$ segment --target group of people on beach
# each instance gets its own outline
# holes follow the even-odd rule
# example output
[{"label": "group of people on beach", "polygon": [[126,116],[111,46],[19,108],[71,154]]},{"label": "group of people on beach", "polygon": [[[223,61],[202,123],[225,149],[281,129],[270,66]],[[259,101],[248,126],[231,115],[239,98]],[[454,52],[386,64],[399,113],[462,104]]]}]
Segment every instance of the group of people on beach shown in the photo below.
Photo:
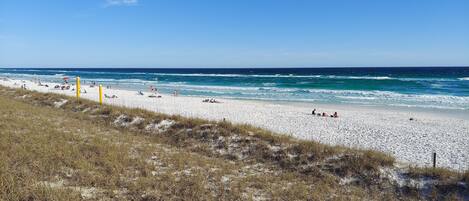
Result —
[{"label": "group of people on beach", "polygon": [[[60,90],[68,90],[75,91],[74,84],[70,84],[68,77],[64,77],[62,83],[60,84],[54,85],[53,89]],[[160,95],[159,91],[155,86],[151,85],[150,90],[151,94],[147,97],[154,98],[162,98],[162,95]],[[204,99],[203,102],[212,103],[221,103],[221,102],[213,98],[209,98],[211,99]],[[119,97],[113,94],[104,94],[104,97],[110,99],[118,98]],[[50,87],[46,84],[42,84],[40,80],[39,79],[35,82],[40,86],[45,87]],[[89,87],[92,88],[98,85],[95,81],[91,81]],[[173,96],[179,96],[179,91],[174,89]],[[21,85],[22,90],[23,89],[27,89],[26,87],[25,80]],[[145,95],[143,91],[140,90],[136,93],[139,95]],[[81,91],[83,93],[87,93],[86,89],[82,88]],[[107,85],[105,89],[109,89],[112,87]],[[14,84],[17,85],[17,83]]]},{"label": "group of people on beach", "polygon": [[[150,92],[151,94],[147,97],[154,98],[162,98],[162,97],[159,93],[157,88],[152,85],[150,85]],[[143,92],[141,91],[138,92],[140,93],[138,94],[143,95]]]},{"label": "group of people on beach", "polygon": [[201,102],[210,103],[220,103],[222,102],[215,100],[217,99],[211,98],[209,99],[205,99]]},{"label": "group of people on beach", "polygon": [[[162,94],[161,96],[157,88],[152,85],[150,85],[150,93],[153,93],[147,97],[154,98],[162,98]],[[177,96],[179,95],[179,91],[178,90],[174,90],[173,92],[173,96]],[[144,95],[144,93],[140,90],[139,92],[138,90],[138,95]]]},{"label": "group of people on beach", "polygon": [[311,113],[312,113],[312,115],[322,116],[323,117],[327,117],[338,118],[339,116],[337,112],[335,112],[331,115],[329,115],[325,112],[316,112],[316,109],[313,109]]}]

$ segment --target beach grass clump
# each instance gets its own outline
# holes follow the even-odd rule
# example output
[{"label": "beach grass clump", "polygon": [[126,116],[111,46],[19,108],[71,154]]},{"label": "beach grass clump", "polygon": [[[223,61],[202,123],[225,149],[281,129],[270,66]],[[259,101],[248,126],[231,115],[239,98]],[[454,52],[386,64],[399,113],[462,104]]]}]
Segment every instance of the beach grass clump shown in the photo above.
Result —
[{"label": "beach grass clump", "polygon": [[413,178],[422,178],[422,177],[434,179],[445,182],[467,182],[469,177],[468,176],[468,171],[467,171],[460,173],[449,170],[444,168],[440,168],[436,167],[437,168],[429,167],[416,167],[410,166],[412,167],[409,167],[408,175]]},{"label": "beach grass clump", "polygon": [[[419,193],[409,194],[380,175],[380,169],[393,166],[394,158],[381,152],[353,149],[300,140],[245,124],[235,124],[225,121],[213,121],[156,113],[144,110],[97,104],[96,102],[52,94],[46,94],[0,87],[0,200],[97,200],[101,199],[122,200],[284,200],[407,200],[418,199]],[[456,198],[461,194],[457,187],[444,192],[445,196],[455,192]],[[438,179],[447,178],[442,170]],[[420,174],[427,174],[429,170],[422,169]],[[439,190],[439,197],[443,197],[443,191]]]}]

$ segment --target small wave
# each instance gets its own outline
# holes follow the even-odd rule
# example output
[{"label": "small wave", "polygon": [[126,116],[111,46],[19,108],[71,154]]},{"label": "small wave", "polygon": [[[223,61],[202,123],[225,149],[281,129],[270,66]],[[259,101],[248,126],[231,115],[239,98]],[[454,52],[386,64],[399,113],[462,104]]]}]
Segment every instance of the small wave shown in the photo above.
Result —
[{"label": "small wave", "polygon": [[278,74],[271,75],[257,74],[215,74],[195,73],[191,74],[179,73],[153,73],[154,75],[165,76],[171,76],[192,77],[251,77],[272,78],[317,78],[322,76],[320,75],[298,75],[290,74],[286,75]]},{"label": "small wave", "polygon": [[469,81],[469,77],[461,77],[463,78],[458,78],[458,80]]},{"label": "small wave", "polygon": [[276,83],[262,83],[263,86],[267,86],[270,87],[275,86],[278,84]]},{"label": "small wave", "polygon": [[230,86],[210,85],[195,85],[180,83],[174,82],[172,83],[162,83],[157,85],[160,87],[174,87],[192,89],[197,89],[216,90],[233,90],[246,91],[248,90],[255,91],[259,89],[259,87],[246,87]]},{"label": "small wave", "polygon": [[427,108],[444,109],[463,110],[466,110],[466,108],[462,107],[447,106],[435,105],[418,105],[402,104],[389,104],[390,106],[407,107],[411,108],[412,107]]},{"label": "small wave", "polygon": [[192,77],[237,77],[244,76],[241,74],[211,74],[195,73],[191,74],[179,73],[152,73],[153,75],[168,76],[175,76]]},{"label": "small wave", "polygon": [[168,84],[175,85],[185,85],[188,83],[186,82],[168,82]]},{"label": "small wave", "polygon": [[330,76],[326,76],[326,78],[339,79],[363,79],[380,80],[386,80],[395,79],[397,78],[393,78],[386,76],[342,76],[328,75]]},{"label": "small wave", "polygon": [[456,81],[456,79],[452,78],[397,78],[398,80],[405,81],[440,81],[444,82],[451,81]]},{"label": "small wave", "polygon": [[131,84],[141,84],[152,83],[156,83],[157,81],[146,80],[140,79],[123,79],[105,78],[82,78],[82,80],[87,81],[104,82],[120,83]]},{"label": "small wave", "polygon": [[376,97],[361,97],[357,96],[359,97],[355,96],[336,96],[339,98],[346,99],[361,100],[375,100],[378,98]]},{"label": "small wave", "polygon": [[104,82],[114,82],[118,81],[117,79],[109,78],[81,78],[81,80],[85,81],[89,81]]},{"label": "small wave", "polygon": [[433,83],[435,84],[430,84],[431,88],[433,88],[440,89],[445,87],[445,85],[441,84]]},{"label": "small wave", "polygon": [[341,79],[372,79],[377,80],[396,79],[391,77],[383,76],[346,76],[324,75],[303,75],[287,74],[289,75],[283,74],[212,74],[198,73],[188,74],[180,73],[182,74],[176,73],[153,73],[154,75],[167,76],[174,76],[197,77],[249,77],[272,78],[318,78]]},{"label": "small wave", "polygon": [[157,82],[155,81],[146,80],[140,79],[119,79],[116,81],[120,82],[133,83],[144,83],[153,82]]}]

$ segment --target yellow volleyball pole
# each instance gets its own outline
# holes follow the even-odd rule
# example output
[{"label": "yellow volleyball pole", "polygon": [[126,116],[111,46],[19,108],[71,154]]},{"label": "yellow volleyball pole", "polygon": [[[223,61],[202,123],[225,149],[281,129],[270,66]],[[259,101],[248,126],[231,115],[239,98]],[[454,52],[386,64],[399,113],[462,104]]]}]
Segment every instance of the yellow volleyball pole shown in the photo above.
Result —
[{"label": "yellow volleyball pole", "polygon": [[99,102],[101,106],[103,101],[102,96],[102,85],[99,85]]},{"label": "yellow volleyball pole", "polygon": [[80,77],[76,77],[76,96],[78,101],[80,97],[81,88],[80,83]]}]

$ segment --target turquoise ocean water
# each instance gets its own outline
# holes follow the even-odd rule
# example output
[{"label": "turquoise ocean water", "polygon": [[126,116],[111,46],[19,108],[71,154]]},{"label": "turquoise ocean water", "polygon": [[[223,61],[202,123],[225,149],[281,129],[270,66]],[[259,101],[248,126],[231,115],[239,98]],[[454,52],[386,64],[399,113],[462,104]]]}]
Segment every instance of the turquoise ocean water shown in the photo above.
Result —
[{"label": "turquoise ocean water", "polygon": [[247,69],[150,69],[120,68],[116,69],[106,68],[87,68],[75,69],[71,68],[57,69],[33,68],[0,68],[0,76],[24,79],[38,79],[59,82],[65,77],[71,77],[80,76],[83,81],[88,82],[94,81],[106,85],[111,85],[118,88],[137,90],[148,90],[151,84],[163,92],[170,93],[177,89],[182,95],[260,100],[305,102],[339,103],[365,105],[390,106],[399,106],[421,108],[434,108],[469,111],[469,67],[413,67],[411,68],[269,68]]}]

